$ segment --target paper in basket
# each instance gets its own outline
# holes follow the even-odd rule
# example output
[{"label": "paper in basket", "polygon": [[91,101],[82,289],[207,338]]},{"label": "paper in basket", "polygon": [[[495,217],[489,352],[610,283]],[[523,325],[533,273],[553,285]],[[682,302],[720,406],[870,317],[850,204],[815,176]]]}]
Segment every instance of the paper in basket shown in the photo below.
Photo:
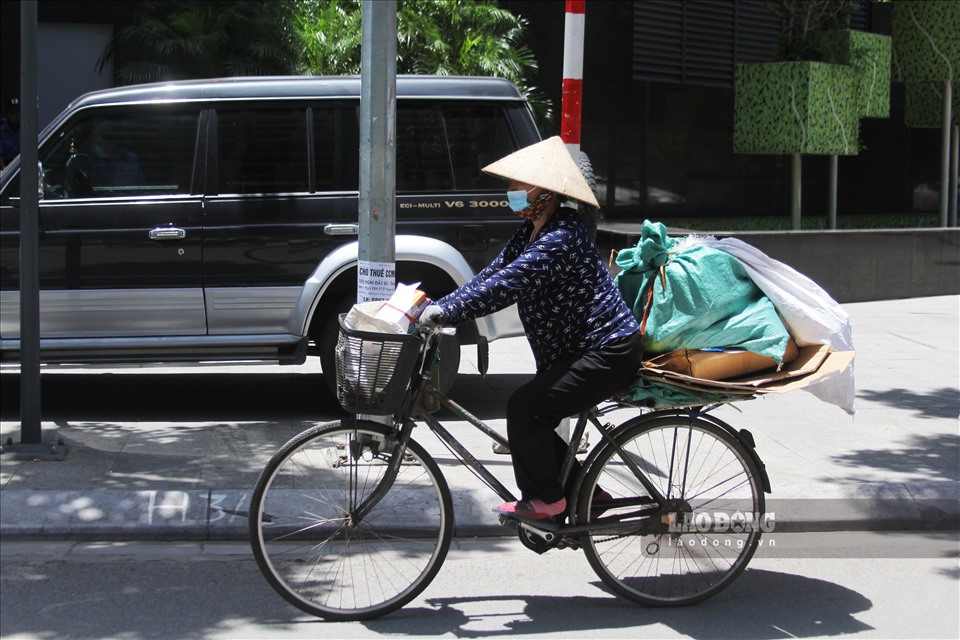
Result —
[{"label": "paper in basket", "polygon": [[425,293],[417,288],[420,282],[411,285],[399,284],[396,290],[389,300],[385,302],[376,314],[376,318],[394,323],[408,333],[414,329],[415,322],[427,305],[429,301]]},{"label": "paper in basket", "polygon": [[351,329],[383,333],[400,334],[409,333],[417,319],[429,302],[425,293],[417,289],[420,283],[411,285],[399,284],[389,301],[372,301],[354,305],[345,317],[345,324]]},{"label": "paper in basket", "polygon": [[[418,283],[411,285],[400,284],[389,301],[371,301],[354,305],[344,319],[344,324],[352,330],[365,331],[395,335],[405,335],[414,328],[414,323],[429,302],[425,293],[417,289]],[[361,363],[379,363],[383,343],[370,340],[352,343],[354,347],[359,346],[358,353],[345,354],[343,361],[345,383],[351,388],[351,393],[371,399],[384,391],[384,387],[389,381],[389,377],[370,375],[371,371],[361,371]]]}]

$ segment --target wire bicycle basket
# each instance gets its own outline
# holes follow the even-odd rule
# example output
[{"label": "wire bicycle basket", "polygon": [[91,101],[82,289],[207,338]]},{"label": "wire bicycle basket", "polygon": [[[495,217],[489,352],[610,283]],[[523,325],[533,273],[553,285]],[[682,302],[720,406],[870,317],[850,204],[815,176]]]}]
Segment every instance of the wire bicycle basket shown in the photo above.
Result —
[{"label": "wire bicycle basket", "polygon": [[419,334],[391,334],[351,329],[344,324],[345,313],[339,316],[340,331],[336,349],[337,398],[346,412],[376,415],[391,415],[401,409],[420,352],[423,339]]}]

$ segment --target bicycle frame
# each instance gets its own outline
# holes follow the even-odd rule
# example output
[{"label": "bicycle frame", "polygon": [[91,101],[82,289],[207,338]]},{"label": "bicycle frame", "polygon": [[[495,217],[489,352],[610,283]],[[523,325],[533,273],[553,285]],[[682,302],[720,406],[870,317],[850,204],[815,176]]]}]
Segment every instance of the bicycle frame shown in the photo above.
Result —
[{"label": "bicycle frame", "polygon": [[[466,421],[505,448],[509,446],[505,437],[437,389],[432,383],[432,366],[439,350],[439,331],[426,334],[420,360],[414,370],[408,397],[403,410],[394,416],[394,422],[398,427],[395,447],[385,473],[379,485],[363,503],[356,506],[351,515],[353,521],[359,523],[376,505],[394,482],[405,452],[405,447],[416,421],[421,421],[470,469],[505,502],[516,501],[516,497],[461,443],[429,411],[423,410],[424,399],[432,399]],[[618,450],[621,458],[636,476],[652,497],[644,501],[634,500],[637,505],[648,505],[642,513],[627,514],[632,516],[642,515],[653,508],[657,512],[667,501],[630,457],[624,454],[611,434],[611,429],[600,422],[599,417],[621,405],[614,403],[605,409],[595,407],[580,414],[570,439],[570,443],[562,465],[561,480],[566,485],[572,472],[578,445],[588,423],[592,423],[604,439]],[[601,519],[589,525],[562,527],[564,532],[575,533],[606,528],[621,518],[614,518],[612,523]],[[552,522],[537,522],[544,530],[559,530],[561,527]]]},{"label": "bicycle frame", "polygon": [[[624,453],[607,428],[598,419],[602,411],[595,407],[580,414],[572,434],[561,472],[562,483],[566,484],[572,472],[578,445],[588,423],[592,423],[603,438],[618,450],[620,457],[630,468],[652,497],[627,501],[621,499],[616,502],[619,506],[648,505],[641,513],[623,514],[630,516],[648,515],[649,510],[659,511],[666,500],[631,458]],[[422,412],[418,416],[455,454],[466,465],[477,474],[485,484],[493,489],[501,499],[508,502],[518,499],[436,419],[429,412]],[[428,384],[423,391],[438,399],[439,403],[499,443],[509,446],[505,438],[434,387]],[[548,520],[538,521],[536,527],[527,526],[531,528],[554,532],[561,531],[565,534],[575,534],[588,531],[606,530],[617,524],[624,515],[606,520],[599,519],[588,525],[576,525],[562,526]],[[634,528],[638,525],[634,521],[629,527]]]},{"label": "bicycle frame", "polygon": [[[357,523],[377,504],[393,483],[403,458],[406,444],[417,421],[421,421],[470,469],[506,503],[518,499],[493,474],[428,411],[423,408],[425,398],[434,400],[504,447],[509,447],[506,438],[432,385],[432,367],[439,349],[438,331],[426,335],[420,361],[415,368],[404,409],[393,417],[398,428],[395,447],[386,472],[380,484],[367,500],[355,509],[352,515]],[[647,491],[649,497],[621,498],[614,502],[621,507],[637,506],[637,510],[611,517],[597,519],[585,525],[560,525],[550,520],[537,521],[535,526],[522,522],[526,528],[541,532],[561,532],[565,535],[602,531],[613,533],[627,528],[634,532],[640,527],[664,528],[667,524],[660,520],[660,515],[670,502],[670,487],[666,496],[652,483],[633,458],[625,453],[618,442],[612,425],[601,423],[600,418],[611,411],[635,406],[611,400],[604,405],[591,408],[578,416],[561,469],[561,481],[566,486],[572,473],[579,443],[588,424],[592,424],[603,440],[615,449],[618,456]],[[725,429],[748,446],[748,450],[755,456],[751,443],[744,435],[710,415],[708,421]],[[690,425],[717,405],[682,412],[689,420]],[[763,472],[762,483],[769,493],[769,481]],[[579,490],[578,486],[573,488],[572,499],[578,500]],[[621,519],[645,518],[620,524]],[[666,412],[656,412],[649,415],[659,415]],[[576,513],[575,501],[571,512]]]}]

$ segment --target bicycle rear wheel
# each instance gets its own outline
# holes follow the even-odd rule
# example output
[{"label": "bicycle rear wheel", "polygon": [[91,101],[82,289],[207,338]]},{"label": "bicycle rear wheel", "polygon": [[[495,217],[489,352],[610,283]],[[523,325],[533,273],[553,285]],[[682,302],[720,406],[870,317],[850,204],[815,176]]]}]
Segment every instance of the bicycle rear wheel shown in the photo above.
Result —
[{"label": "bicycle rear wheel", "polygon": [[[624,455],[610,444],[603,444],[584,473],[577,510],[577,522],[604,521],[637,525],[599,531],[583,536],[583,550],[590,564],[604,583],[624,598],[649,606],[682,606],[711,597],[729,585],[747,565],[759,542],[765,503],[760,470],[738,439],[711,421],[678,414],[639,417],[622,425],[615,434]],[[667,500],[667,506],[659,509],[636,475],[639,470]],[[625,462],[623,455],[633,463],[633,468]],[[612,501],[600,492],[609,493]]]},{"label": "bicycle rear wheel", "polygon": [[260,568],[273,588],[290,603],[304,611],[329,620],[358,620],[375,618],[402,607],[420,593],[436,575],[449,549],[454,525],[451,493],[436,463],[417,442],[410,440],[396,478],[378,504],[358,522],[353,521],[355,510],[381,483],[396,445],[393,431],[378,423],[354,420],[323,424],[303,432],[284,445],[269,462],[258,481],[251,500],[249,525],[252,550]]}]

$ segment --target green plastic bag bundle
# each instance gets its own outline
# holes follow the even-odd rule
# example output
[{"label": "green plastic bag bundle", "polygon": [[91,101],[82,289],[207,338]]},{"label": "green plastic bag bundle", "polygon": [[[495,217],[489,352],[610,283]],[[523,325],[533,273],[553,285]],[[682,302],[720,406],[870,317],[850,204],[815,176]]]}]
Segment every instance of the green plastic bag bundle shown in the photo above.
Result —
[{"label": "green plastic bag bundle", "polygon": [[726,252],[698,244],[695,237],[676,239],[668,237],[664,224],[644,221],[639,245],[619,252],[615,263],[622,269],[616,278],[618,288],[640,322],[645,322],[643,339],[646,357],[681,349],[739,348],[772,358],[781,363],[790,336],[771,302],[752,281],[741,264]]},{"label": "green plastic bag bundle", "polygon": [[713,393],[709,392],[690,390],[655,380],[641,377],[636,377],[632,383],[620,393],[620,399],[642,406],[662,408],[667,407],[689,407],[710,404],[730,402],[745,399],[743,394],[728,394],[720,392]]}]

